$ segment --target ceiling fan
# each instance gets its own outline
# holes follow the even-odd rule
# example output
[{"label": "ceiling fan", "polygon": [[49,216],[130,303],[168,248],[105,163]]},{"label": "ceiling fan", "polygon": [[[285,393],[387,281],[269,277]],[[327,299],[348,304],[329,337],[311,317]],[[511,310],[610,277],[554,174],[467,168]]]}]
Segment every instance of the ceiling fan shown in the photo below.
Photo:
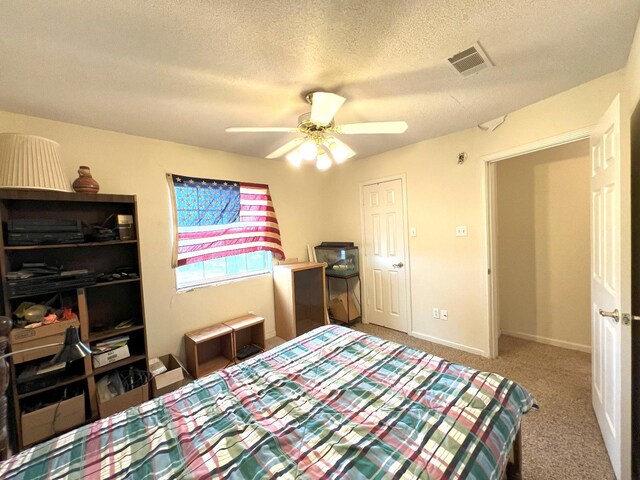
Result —
[{"label": "ceiling fan", "polygon": [[276,158],[285,155],[288,161],[295,166],[300,166],[303,161],[315,161],[318,170],[326,170],[334,163],[339,164],[357,154],[334,134],[397,134],[404,133],[408,127],[405,121],[371,122],[336,125],[334,118],[337,112],[345,101],[345,98],[333,93],[318,91],[312,91],[302,96],[311,106],[311,111],[300,116],[298,120],[298,126],[294,128],[284,127],[235,127],[227,128],[225,132],[240,133],[265,132],[292,133],[300,132],[302,136],[294,139],[267,155],[266,158]]}]

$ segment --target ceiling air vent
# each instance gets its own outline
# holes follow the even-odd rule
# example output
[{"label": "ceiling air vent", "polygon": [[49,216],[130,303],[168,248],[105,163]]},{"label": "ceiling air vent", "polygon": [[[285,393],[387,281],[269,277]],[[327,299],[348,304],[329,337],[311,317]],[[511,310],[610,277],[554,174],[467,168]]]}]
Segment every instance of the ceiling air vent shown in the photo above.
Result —
[{"label": "ceiling air vent", "polygon": [[453,68],[463,77],[467,77],[493,65],[482,48],[477,41],[474,45],[448,58],[448,61]]}]

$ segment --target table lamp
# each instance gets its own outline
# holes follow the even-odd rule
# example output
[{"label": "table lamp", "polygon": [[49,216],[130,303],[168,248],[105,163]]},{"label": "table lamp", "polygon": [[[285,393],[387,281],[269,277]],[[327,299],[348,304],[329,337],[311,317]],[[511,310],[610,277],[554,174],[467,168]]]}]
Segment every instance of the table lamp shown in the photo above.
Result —
[{"label": "table lamp", "polygon": [[80,341],[78,329],[72,326],[66,329],[64,342],[60,342],[4,353],[8,342],[7,336],[12,327],[12,322],[10,318],[5,316],[0,316],[0,459],[6,459],[8,454],[7,406],[6,389],[9,383],[9,371],[6,359],[18,353],[39,350],[56,346],[62,346],[59,352],[51,359],[51,364],[67,362],[71,362],[85,357],[91,354],[90,349]]},{"label": "table lamp", "polygon": [[71,192],[70,183],[63,170],[60,160],[60,145],[55,141],[38,136],[13,133],[0,133],[0,188],[16,188],[63,191]]}]

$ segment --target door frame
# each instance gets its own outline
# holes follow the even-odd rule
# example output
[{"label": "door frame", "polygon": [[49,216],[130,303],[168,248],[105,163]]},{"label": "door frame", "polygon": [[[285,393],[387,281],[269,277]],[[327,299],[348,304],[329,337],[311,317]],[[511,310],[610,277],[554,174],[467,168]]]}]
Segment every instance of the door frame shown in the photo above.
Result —
[{"label": "door frame", "polygon": [[[406,333],[410,335],[413,330],[411,299],[411,276],[410,271],[411,267],[409,246],[408,223],[408,211],[407,178],[406,173],[403,173],[380,178],[367,180],[359,183],[359,193],[361,232],[360,266],[366,266],[364,257],[365,233],[364,189],[365,186],[377,184],[395,180],[401,180],[404,230],[403,228],[403,240],[405,251],[405,265],[404,272],[406,292],[405,296],[406,310],[407,314]],[[361,268],[362,273],[360,280],[362,284],[361,314],[363,323],[369,323],[367,317],[367,288],[365,270]]]},{"label": "door frame", "polygon": [[497,213],[496,200],[497,190],[495,170],[497,162],[582,140],[588,140],[595,126],[593,125],[587,127],[542,139],[523,145],[481,156],[480,159],[485,163],[482,172],[482,180],[486,228],[485,226],[486,263],[488,277],[487,286],[487,314],[489,326],[488,358],[498,358],[498,341],[500,334],[498,299],[497,262]]}]

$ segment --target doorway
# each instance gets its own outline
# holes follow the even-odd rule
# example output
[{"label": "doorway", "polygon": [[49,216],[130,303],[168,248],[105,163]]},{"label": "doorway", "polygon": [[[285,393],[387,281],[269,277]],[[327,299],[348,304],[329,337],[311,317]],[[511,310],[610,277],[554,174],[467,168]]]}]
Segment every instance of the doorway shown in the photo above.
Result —
[{"label": "doorway", "polygon": [[[637,388],[637,382],[633,382],[631,372],[632,332],[631,297],[632,249],[628,239],[632,237],[631,197],[634,189],[629,187],[637,180],[637,167],[631,167],[631,183],[623,147],[625,138],[621,139],[621,123],[624,124],[620,106],[620,94],[616,96],[595,126],[561,135],[507,151],[484,156],[487,200],[488,261],[489,273],[488,304],[490,339],[490,357],[495,358],[498,352],[499,318],[499,298],[497,275],[491,274],[497,271],[496,237],[497,225],[495,199],[496,187],[494,162],[555,146],[589,138],[591,163],[590,167],[591,239],[591,285],[592,355],[592,404],[609,457],[618,478],[631,478],[631,453],[632,421],[632,385]],[[636,198],[633,202],[634,207],[640,204]],[[636,131],[632,125],[631,134]],[[632,166],[636,159],[632,156]]]},{"label": "doorway", "polygon": [[[489,358],[498,358],[498,341],[501,333],[500,318],[500,303],[498,252],[498,201],[497,171],[499,164],[505,161],[510,162],[518,162],[530,155],[566,146],[583,141],[586,146],[591,132],[590,127],[548,138],[507,150],[484,156],[482,159],[485,163],[485,173],[487,225],[487,251],[489,280],[488,285],[488,309],[490,338],[489,339]],[[549,212],[548,201],[547,206],[538,210],[542,212]],[[584,203],[588,209],[590,201],[588,196]],[[529,338],[533,340],[542,340],[539,338]],[[538,333],[536,337],[545,337]],[[544,175],[540,178],[544,180]],[[541,167],[541,171],[545,169]],[[530,206],[530,210],[534,208]]]},{"label": "doorway", "polygon": [[371,323],[406,333],[410,332],[409,271],[408,245],[406,231],[407,219],[405,179],[402,175],[368,182],[361,184],[362,232],[363,239],[364,293],[364,318],[367,323]]},{"label": "doorway", "polygon": [[495,164],[495,234],[493,241],[496,253],[497,310],[500,334],[586,352],[591,350],[590,291],[590,161],[588,140],[582,140],[507,159]]}]

